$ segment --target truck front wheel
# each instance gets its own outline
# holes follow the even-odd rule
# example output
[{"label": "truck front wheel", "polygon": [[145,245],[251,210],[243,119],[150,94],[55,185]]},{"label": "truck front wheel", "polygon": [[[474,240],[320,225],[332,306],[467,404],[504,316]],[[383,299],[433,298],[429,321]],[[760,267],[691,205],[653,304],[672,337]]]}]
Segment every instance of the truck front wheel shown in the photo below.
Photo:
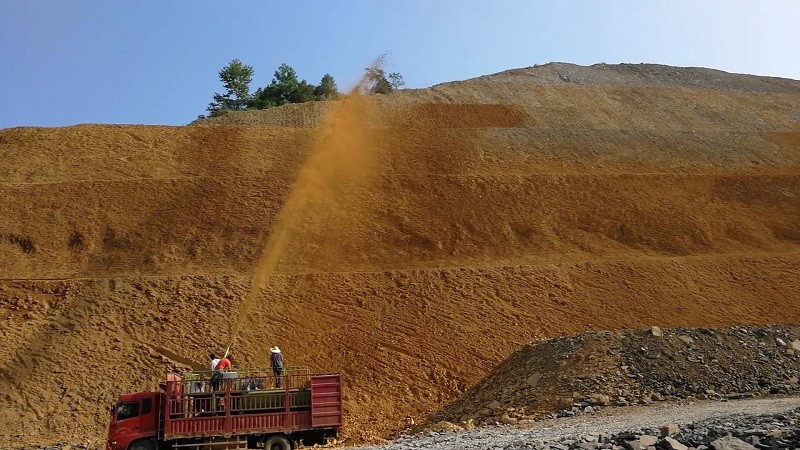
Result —
[{"label": "truck front wheel", "polygon": [[155,447],[152,441],[148,440],[139,440],[132,443],[128,448],[128,450],[155,450]]},{"label": "truck front wheel", "polygon": [[292,450],[293,447],[291,442],[285,436],[281,435],[274,435],[269,437],[266,441],[264,445],[264,450]]}]

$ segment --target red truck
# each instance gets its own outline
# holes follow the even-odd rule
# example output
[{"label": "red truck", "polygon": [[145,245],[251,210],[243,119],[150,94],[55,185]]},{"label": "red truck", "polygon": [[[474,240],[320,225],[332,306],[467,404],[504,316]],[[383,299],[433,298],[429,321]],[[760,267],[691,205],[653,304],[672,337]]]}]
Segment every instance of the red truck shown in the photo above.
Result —
[{"label": "red truck", "polygon": [[121,395],[112,409],[106,450],[227,450],[257,448],[272,450],[291,450],[298,441],[305,445],[326,444],[328,438],[340,437],[343,413],[340,374],[314,374],[295,370],[278,377],[266,375],[266,371],[226,372],[217,380],[194,371],[181,375],[168,375],[159,392],[141,392]]}]

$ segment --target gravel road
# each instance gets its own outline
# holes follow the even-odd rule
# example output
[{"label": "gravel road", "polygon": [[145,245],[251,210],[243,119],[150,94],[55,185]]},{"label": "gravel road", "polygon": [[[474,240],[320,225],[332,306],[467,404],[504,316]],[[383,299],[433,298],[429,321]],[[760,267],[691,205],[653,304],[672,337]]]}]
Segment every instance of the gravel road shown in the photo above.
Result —
[{"label": "gravel road", "polygon": [[523,422],[518,426],[498,427],[485,427],[466,431],[450,433],[437,433],[402,437],[390,444],[379,446],[363,447],[359,450],[403,450],[423,448],[428,449],[458,449],[471,450],[502,449],[507,446],[518,447],[523,443],[556,442],[565,439],[576,439],[589,434],[610,434],[650,427],[655,428],[668,423],[684,424],[703,420],[737,416],[751,416],[776,414],[800,407],[800,397],[753,399],[723,402],[700,402],[689,404],[670,404],[666,403],[643,406],[616,408],[606,408],[593,414],[535,422]]}]

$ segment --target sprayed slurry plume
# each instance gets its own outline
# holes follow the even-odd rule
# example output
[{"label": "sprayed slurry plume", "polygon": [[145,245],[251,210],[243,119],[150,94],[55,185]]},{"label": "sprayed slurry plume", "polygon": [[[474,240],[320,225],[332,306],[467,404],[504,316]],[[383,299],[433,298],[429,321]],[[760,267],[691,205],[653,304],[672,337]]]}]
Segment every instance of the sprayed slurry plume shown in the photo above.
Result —
[{"label": "sprayed slurry plume", "polygon": [[231,332],[229,350],[235,341],[243,323],[248,316],[261,290],[271,278],[284,251],[306,214],[309,203],[332,202],[337,186],[370,173],[370,141],[368,129],[370,108],[369,101],[363,96],[367,80],[363,79],[350,93],[332,107],[317,135],[310,155],[301,169],[288,199],[281,210],[256,267],[248,293],[241,306]]}]

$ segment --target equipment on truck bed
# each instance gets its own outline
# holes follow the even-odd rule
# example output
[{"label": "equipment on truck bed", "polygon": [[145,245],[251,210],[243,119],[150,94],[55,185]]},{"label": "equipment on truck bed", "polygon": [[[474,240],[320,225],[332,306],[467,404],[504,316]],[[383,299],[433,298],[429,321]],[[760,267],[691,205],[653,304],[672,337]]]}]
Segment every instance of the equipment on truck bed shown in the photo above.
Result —
[{"label": "equipment on truck bed", "polygon": [[165,382],[160,383],[161,392],[144,392],[121,395],[113,408],[106,450],[199,450],[203,449],[226,450],[254,448],[263,448],[271,450],[291,450],[298,441],[305,445],[326,444],[328,438],[340,436],[342,426],[342,398],[340,374],[311,374],[304,368],[287,366],[280,377],[273,375],[269,369],[241,369],[225,372],[222,379],[212,384],[210,380],[211,371],[186,372],[180,375],[168,374]]}]

